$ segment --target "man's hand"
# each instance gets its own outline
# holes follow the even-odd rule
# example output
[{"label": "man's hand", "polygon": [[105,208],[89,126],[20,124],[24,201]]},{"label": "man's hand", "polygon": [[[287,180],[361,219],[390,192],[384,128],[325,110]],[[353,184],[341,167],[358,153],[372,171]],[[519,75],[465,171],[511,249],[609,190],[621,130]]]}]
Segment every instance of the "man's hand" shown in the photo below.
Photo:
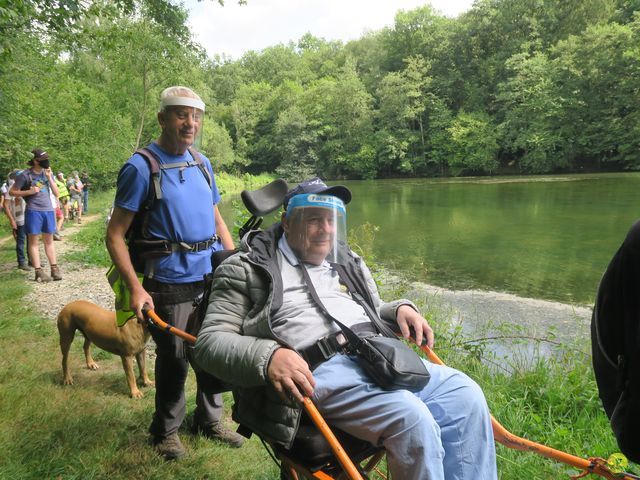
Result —
[{"label": "man's hand", "polygon": [[433,348],[434,340],[434,334],[432,329],[427,322],[418,312],[408,305],[402,305],[397,309],[396,316],[396,320],[399,326],[402,336],[406,339],[410,338],[412,328],[415,333],[415,341],[417,345],[421,345],[424,339],[426,339],[426,344],[429,348]]},{"label": "man's hand", "polygon": [[315,385],[315,381],[311,372],[306,362],[299,354],[292,350],[287,348],[281,347],[274,352],[269,363],[267,374],[270,381],[283,400],[288,401],[293,398],[299,402],[303,402],[303,395],[312,396]]},{"label": "man's hand", "polygon": [[139,288],[135,288],[131,293],[130,305],[130,309],[136,314],[137,319],[139,323],[145,323],[145,319],[142,310],[145,305],[150,309],[154,309],[154,305],[152,297],[148,293],[141,285]]}]

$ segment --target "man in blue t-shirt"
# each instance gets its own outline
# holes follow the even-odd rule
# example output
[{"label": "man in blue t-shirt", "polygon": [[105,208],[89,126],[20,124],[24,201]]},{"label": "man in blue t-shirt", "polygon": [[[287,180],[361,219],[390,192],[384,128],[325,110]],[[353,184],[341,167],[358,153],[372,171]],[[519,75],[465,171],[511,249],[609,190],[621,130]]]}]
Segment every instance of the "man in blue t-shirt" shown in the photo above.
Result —
[{"label": "man in blue t-shirt", "polygon": [[[144,209],[151,189],[155,191],[149,164],[139,153],[133,155],[119,173],[113,213],[107,229],[107,247],[112,259],[131,295],[131,307],[139,321],[143,321],[142,307],[147,303],[169,324],[184,330],[195,299],[203,293],[203,276],[211,271],[211,255],[215,250],[235,248],[232,237],[217,207],[220,198],[209,159],[200,155],[206,173],[188,151],[200,130],[205,107],[200,97],[189,88],[177,86],[165,89],[160,96],[161,103],[158,119],[162,131],[158,140],[147,147],[157,159],[161,168],[161,197],[156,198],[146,217],[145,238],[165,241],[170,254],[147,259],[144,266],[144,281],[140,284],[128,252],[125,236],[137,213]],[[154,416],[150,427],[151,439],[158,453],[167,459],[177,459],[186,453],[177,432],[185,417],[186,409],[184,386],[188,371],[185,341],[153,328],[151,333],[157,346],[155,369],[156,392]],[[197,392],[193,427],[194,431],[237,447],[242,445],[243,437],[225,428],[222,421],[223,406],[221,394],[207,393],[212,378],[196,370]]]}]

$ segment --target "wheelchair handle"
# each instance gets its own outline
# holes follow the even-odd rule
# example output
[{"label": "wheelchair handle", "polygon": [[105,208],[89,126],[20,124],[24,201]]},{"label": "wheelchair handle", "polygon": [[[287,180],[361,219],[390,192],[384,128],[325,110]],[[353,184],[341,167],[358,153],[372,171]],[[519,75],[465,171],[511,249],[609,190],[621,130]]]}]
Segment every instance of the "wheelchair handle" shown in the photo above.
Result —
[{"label": "wheelchair handle", "polygon": [[363,480],[363,478],[348,455],[335,436],[328,425],[324,420],[310,398],[305,396],[303,402],[303,406],[306,412],[328,443],[332,451],[338,460],[349,480]]},{"label": "wheelchair handle", "polygon": [[172,326],[163,321],[155,312],[155,311],[145,304],[142,311],[149,324],[167,332],[181,338],[191,345],[195,345],[196,337],[182,330]]}]

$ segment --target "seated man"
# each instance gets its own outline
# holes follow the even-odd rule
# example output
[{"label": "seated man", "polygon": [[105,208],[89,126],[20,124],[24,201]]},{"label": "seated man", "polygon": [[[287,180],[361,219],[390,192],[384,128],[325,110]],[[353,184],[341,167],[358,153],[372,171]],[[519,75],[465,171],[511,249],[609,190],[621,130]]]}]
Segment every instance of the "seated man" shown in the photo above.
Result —
[{"label": "seated man", "polygon": [[[355,331],[364,331],[371,321],[365,310],[346,289],[344,283],[352,284],[369,305],[368,309],[408,338],[411,333],[419,344],[425,339],[430,347],[433,343],[433,331],[409,300],[383,303],[367,266],[344,242],[345,204],[351,200],[351,192],[343,186],[328,187],[318,178],[301,183],[286,195],[282,222],[262,232],[251,232],[244,238],[240,253],[231,257],[217,268],[207,313],[195,347],[195,359],[204,369],[235,386],[234,419],[263,437],[290,448],[299,423],[303,395],[310,396],[328,423],[354,436],[387,449],[389,471],[393,478],[420,479],[497,479],[494,442],[489,412],[482,391],[471,379],[454,369],[425,362],[432,378],[421,391],[414,393],[404,390],[384,390],[374,383],[352,356],[338,352],[325,361],[318,354],[318,340],[328,335],[335,341],[342,335],[339,327],[322,312],[309,293],[308,282],[312,283],[319,299],[329,313]],[[352,281],[343,283],[334,266],[337,262],[343,266],[340,271]]]}]

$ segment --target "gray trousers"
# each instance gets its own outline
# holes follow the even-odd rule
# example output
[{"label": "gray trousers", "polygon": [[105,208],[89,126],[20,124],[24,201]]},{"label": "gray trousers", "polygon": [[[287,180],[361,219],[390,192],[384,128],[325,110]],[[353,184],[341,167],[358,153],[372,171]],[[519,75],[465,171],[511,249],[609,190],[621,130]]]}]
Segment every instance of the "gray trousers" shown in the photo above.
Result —
[{"label": "gray trousers", "polygon": [[[156,385],[155,402],[155,412],[148,432],[157,437],[165,437],[178,431],[186,415],[186,402],[184,388],[189,368],[186,349],[190,347],[181,339],[169,333],[152,327],[151,334],[156,344],[155,381]],[[188,317],[194,309],[193,300],[201,294],[203,287],[202,282],[187,284],[165,284],[145,278],[143,285],[154,300],[155,311],[162,320],[182,330],[186,328]],[[222,395],[218,393],[211,393],[215,378],[202,371],[195,371],[197,387],[194,425],[204,427],[216,424],[221,420],[223,413]]]}]

